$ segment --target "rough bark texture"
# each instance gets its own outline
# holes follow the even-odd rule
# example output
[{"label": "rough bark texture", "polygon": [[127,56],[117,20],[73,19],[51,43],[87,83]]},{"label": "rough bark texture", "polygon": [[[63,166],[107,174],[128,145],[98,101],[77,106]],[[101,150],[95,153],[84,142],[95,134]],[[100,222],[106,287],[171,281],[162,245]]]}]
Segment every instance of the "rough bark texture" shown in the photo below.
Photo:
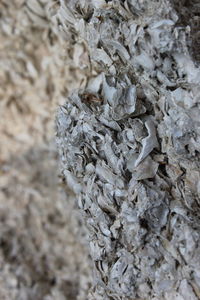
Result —
[{"label": "rough bark texture", "polygon": [[[154,299],[179,300],[200,299],[200,230],[199,226],[200,206],[199,194],[200,190],[199,155],[200,149],[199,114],[200,72],[198,65],[199,57],[199,34],[195,20],[199,19],[200,8],[198,2],[182,3],[176,13],[177,3],[165,0],[151,1],[128,0],[96,1],[61,0],[61,5],[57,12],[57,18],[62,35],[66,38],[66,44],[85,45],[89,55],[88,63],[90,67],[85,89],[72,93],[65,105],[61,107],[57,120],[58,145],[63,168],[63,174],[69,187],[73,190],[90,230],[90,246],[95,272],[94,286],[90,294],[89,299]],[[79,52],[76,57],[82,57]]]}]

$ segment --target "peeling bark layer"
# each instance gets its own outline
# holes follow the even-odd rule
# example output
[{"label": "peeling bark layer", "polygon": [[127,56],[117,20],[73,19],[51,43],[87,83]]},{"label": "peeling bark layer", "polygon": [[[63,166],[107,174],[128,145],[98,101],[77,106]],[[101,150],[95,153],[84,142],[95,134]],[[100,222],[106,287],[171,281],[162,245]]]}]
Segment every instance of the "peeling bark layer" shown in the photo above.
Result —
[{"label": "peeling bark layer", "polygon": [[90,246],[95,272],[94,286],[90,294],[90,299],[157,299],[176,300],[200,299],[200,233],[199,229],[200,201],[199,196],[200,190],[199,151],[200,153],[199,114],[200,70],[191,56],[188,40],[191,40],[189,24],[179,24],[180,19],[175,10],[176,6],[167,0],[151,1],[128,0],[124,1],[70,1],[61,1],[61,5],[57,12],[61,32],[66,39],[66,43],[84,44],[88,52],[90,71],[85,89],[73,92],[64,106],[60,108],[57,119],[57,138],[63,169],[63,174],[69,187],[73,190],[90,229]]}]

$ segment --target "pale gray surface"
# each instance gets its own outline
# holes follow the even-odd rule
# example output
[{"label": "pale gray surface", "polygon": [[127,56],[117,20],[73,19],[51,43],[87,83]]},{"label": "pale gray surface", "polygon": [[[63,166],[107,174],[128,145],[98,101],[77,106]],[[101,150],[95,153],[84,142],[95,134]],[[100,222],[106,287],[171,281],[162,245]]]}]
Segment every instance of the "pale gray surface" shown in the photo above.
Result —
[{"label": "pale gray surface", "polygon": [[200,298],[200,230],[199,226],[200,204],[199,194],[200,190],[199,151],[200,153],[199,116],[200,70],[188,51],[189,27],[178,26],[178,15],[168,0],[152,1],[127,0],[123,1],[80,1],[61,1],[61,7],[57,13],[62,33],[66,38],[66,43],[86,41],[91,61],[91,73],[88,84],[85,89],[74,92],[68,99],[66,104],[61,108],[57,119],[58,145],[63,166],[63,174],[68,185],[77,196],[79,205],[90,229],[90,247],[95,266],[96,275],[94,281],[94,288],[90,294],[90,299],[138,299],[195,300]]}]

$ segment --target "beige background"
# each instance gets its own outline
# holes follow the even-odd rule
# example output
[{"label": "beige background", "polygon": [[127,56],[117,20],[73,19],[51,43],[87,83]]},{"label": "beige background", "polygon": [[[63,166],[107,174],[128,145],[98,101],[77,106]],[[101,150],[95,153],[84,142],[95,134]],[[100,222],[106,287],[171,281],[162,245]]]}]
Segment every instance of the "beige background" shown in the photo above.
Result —
[{"label": "beige background", "polygon": [[74,211],[75,203],[71,200],[63,186],[59,176],[54,123],[56,110],[59,104],[63,103],[70,89],[80,86],[83,78],[81,71],[70,61],[70,53],[65,48],[54,32],[54,25],[49,22],[45,1],[41,1],[44,5],[38,15],[31,6],[35,3],[37,11],[37,1],[7,0],[0,0],[0,7],[0,300],[11,300],[15,299],[24,300],[34,299],[41,300],[85,299],[90,283],[88,263],[88,251],[83,241],[82,221],[78,213]]}]

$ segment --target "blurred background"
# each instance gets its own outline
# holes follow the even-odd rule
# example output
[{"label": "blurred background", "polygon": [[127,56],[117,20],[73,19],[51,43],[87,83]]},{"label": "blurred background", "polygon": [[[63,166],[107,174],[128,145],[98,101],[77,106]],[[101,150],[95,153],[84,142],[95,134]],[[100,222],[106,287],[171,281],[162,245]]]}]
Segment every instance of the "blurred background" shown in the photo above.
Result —
[{"label": "blurred background", "polygon": [[59,164],[55,140],[55,117],[58,106],[64,102],[70,90],[80,87],[85,81],[84,73],[86,67],[83,62],[84,47],[76,44],[73,50],[65,47],[65,42],[58,37],[55,24],[53,24],[52,17],[57,7],[57,1],[39,0],[0,0],[0,300],[7,300],[43,300],[87,299],[87,293],[91,283],[90,263],[83,224],[75,203],[59,177]]}]

